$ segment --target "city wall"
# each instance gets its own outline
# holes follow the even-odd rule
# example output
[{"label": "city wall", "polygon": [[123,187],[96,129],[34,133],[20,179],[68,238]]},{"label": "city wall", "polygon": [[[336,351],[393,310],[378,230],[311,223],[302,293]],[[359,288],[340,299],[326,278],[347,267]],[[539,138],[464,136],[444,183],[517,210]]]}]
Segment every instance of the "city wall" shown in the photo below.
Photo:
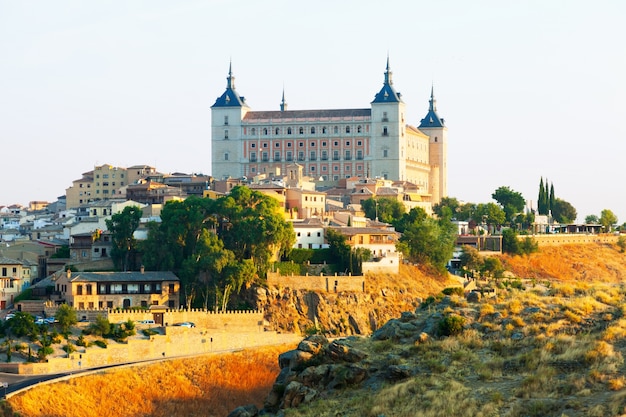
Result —
[{"label": "city wall", "polygon": [[348,291],[361,292],[365,291],[365,276],[341,276],[335,275],[331,276],[323,275],[315,276],[311,275],[299,276],[301,275],[282,276],[277,273],[269,272],[267,278],[268,285],[283,288],[289,288],[295,290],[301,290],[318,291],[333,292]]},{"label": "city wall", "polygon": [[531,237],[538,243],[539,247],[546,246],[551,246],[573,244],[586,244],[595,243],[616,244],[620,236],[608,234],[576,234],[562,233],[560,234],[546,234],[524,235],[519,235],[518,237],[521,241],[527,237]]},{"label": "city wall", "polygon": [[0,363],[0,372],[29,375],[42,374],[73,371],[102,366],[203,354],[208,354],[234,350],[264,346],[299,342],[303,337],[293,334],[279,334],[275,332],[266,332],[258,329],[254,332],[229,332],[225,330],[176,327],[166,327],[160,329],[164,333],[141,338],[130,338],[127,343],[120,344],[107,339],[108,345],[105,349],[94,345],[88,348],[78,347],[77,351],[65,357],[49,358],[45,363]]}]

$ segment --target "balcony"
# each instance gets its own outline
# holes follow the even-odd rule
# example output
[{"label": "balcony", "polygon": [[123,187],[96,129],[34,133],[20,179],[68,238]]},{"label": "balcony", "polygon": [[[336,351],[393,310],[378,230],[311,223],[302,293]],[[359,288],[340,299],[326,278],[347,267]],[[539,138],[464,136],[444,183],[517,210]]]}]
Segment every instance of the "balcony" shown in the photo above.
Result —
[{"label": "balcony", "polygon": [[262,162],[269,162],[269,158],[268,157],[264,157],[260,160],[262,160]]},{"label": "balcony", "polygon": [[251,157],[250,160],[250,162],[257,162],[257,158],[255,157]]},{"label": "balcony", "polygon": [[358,160],[363,160],[363,156],[357,155],[355,159]]},{"label": "balcony", "polygon": [[340,159],[340,157],[338,156],[333,156],[333,161],[339,161]]},{"label": "balcony", "polygon": [[346,155],[344,159],[346,160],[350,160],[353,158],[349,155]]},{"label": "balcony", "polygon": [[299,156],[298,159],[298,161],[305,161],[305,160],[304,156]]},{"label": "balcony", "polygon": [[275,162],[279,162],[281,161],[281,157],[274,157],[273,161]]},{"label": "balcony", "polygon": [[325,161],[329,160],[328,159],[328,157],[326,156],[322,156],[321,155],[320,160]]},{"label": "balcony", "polygon": [[314,156],[313,156],[308,160],[312,161],[316,161],[318,159]]},{"label": "balcony", "polygon": [[292,160],[293,162],[293,157],[289,156],[288,155],[285,159],[285,161],[291,162]]}]

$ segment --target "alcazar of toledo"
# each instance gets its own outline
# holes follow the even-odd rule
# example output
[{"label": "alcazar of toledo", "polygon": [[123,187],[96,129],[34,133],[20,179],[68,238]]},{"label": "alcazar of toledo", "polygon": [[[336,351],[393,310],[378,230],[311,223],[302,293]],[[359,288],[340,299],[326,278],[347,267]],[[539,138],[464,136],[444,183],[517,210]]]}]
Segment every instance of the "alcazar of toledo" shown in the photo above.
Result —
[{"label": "alcazar of toledo", "polygon": [[405,121],[406,105],[394,86],[388,59],[382,88],[376,93],[369,108],[312,110],[288,110],[284,94],[278,111],[252,111],[244,99],[236,90],[231,64],[227,79],[226,89],[211,107],[212,121],[212,174],[215,179],[264,177],[268,178],[284,176],[295,163],[305,175],[327,184],[347,178],[378,178],[415,184],[423,201],[434,205],[447,195],[447,129],[443,119],[438,116],[434,95],[431,90],[430,104],[426,115],[417,128]]}]

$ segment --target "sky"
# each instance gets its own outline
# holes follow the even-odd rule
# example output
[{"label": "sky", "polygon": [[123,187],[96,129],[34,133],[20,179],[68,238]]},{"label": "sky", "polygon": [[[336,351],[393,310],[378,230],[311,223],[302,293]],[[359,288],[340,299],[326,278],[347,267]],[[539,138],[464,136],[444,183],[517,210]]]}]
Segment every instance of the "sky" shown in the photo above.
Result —
[{"label": "sky", "polygon": [[568,201],[577,209],[579,221],[606,208],[615,212],[620,224],[626,222],[626,197],[623,192],[626,158],[626,2],[565,0],[488,1],[344,0],[335,1],[239,0],[20,1],[0,1],[0,205],[25,204],[33,200],[55,201],[78,178],[98,165],[128,166],[146,163],[165,173],[178,172],[211,174],[210,108],[224,91],[231,62],[237,90],[253,110],[278,110],[283,90],[290,110],[345,108],[367,108],[382,85],[388,56],[395,86],[407,105],[407,122],[417,127],[427,111],[430,92],[433,86],[439,113],[448,127],[448,195],[466,202],[487,203],[497,188],[504,185],[520,193],[535,208],[541,178],[554,185],[556,197]]}]

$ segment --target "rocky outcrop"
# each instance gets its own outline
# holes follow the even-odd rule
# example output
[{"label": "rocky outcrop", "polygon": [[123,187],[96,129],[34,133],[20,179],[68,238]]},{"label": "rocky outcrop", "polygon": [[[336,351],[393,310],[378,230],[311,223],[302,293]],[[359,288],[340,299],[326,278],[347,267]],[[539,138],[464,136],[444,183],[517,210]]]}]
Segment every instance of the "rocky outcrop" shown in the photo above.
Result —
[{"label": "rocky outcrop", "polygon": [[322,332],[337,336],[368,335],[378,329],[379,325],[399,315],[404,311],[412,311],[420,304],[421,298],[415,294],[404,291],[381,291],[376,293],[356,292],[345,292],[333,293],[298,290],[270,288],[255,288],[250,293],[248,302],[264,312],[268,330],[304,334],[315,332]]}]

